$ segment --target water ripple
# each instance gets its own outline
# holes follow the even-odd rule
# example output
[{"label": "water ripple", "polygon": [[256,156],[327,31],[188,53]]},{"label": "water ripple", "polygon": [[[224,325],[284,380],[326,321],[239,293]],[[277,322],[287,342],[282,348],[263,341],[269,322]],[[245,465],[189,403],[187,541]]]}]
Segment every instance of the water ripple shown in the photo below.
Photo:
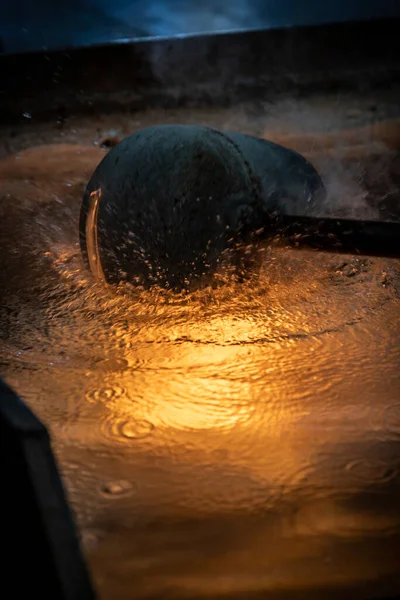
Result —
[{"label": "water ripple", "polygon": [[389,437],[399,440],[400,438],[400,404],[396,404],[385,408],[382,417],[382,422],[383,426]]},{"label": "water ripple", "polygon": [[350,461],[346,466],[346,470],[356,481],[367,483],[370,485],[377,484],[384,484],[398,477],[399,473],[399,465],[392,465],[382,461],[364,458]]},{"label": "water ripple", "polygon": [[86,393],[86,398],[88,402],[93,403],[98,403],[100,402],[107,403],[115,400],[126,395],[125,389],[120,386],[116,385],[112,387],[97,388],[91,390]]},{"label": "water ripple", "polygon": [[101,424],[101,431],[103,436],[113,442],[118,442],[126,444],[132,443],[132,441],[143,440],[152,435],[155,429],[155,425],[151,422],[147,420],[133,417],[127,418],[115,416],[107,416]]}]

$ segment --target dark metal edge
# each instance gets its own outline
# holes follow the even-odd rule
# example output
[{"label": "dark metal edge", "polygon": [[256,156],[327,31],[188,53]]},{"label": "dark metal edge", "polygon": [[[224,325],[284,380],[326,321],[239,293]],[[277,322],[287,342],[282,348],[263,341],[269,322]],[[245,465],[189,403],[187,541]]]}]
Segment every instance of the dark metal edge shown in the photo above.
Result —
[{"label": "dark metal edge", "polygon": [[74,114],[88,114],[120,110],[136,110],[148,107],[221,104],[257,97],[265,101],[277,94],[293,91],[297,94],[348,88],[362,90],[367,86],[400,85],[400,18],[257,31],[111,44],[62,51],[0,57],[0,124],[65,117]]}]

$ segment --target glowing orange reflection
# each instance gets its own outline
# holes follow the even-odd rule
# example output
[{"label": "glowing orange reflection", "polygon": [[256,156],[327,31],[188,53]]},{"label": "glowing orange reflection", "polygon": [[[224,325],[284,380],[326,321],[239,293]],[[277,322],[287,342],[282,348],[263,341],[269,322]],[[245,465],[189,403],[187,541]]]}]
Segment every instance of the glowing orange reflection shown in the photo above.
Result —
[{"label": "glowing orange reflection", "polygon": [[[191,330],[196,340],[175,344],[161,344],[154,347],[135,348],[135,361],[141,355],[145,367],[123,374],[119,381],[126,391],[116,402],[108,403],[108,407],[116,416],[150,420],[157,429],[173,428],[177,430],[229,430],[242,426],[251,427],[251,420],[261,418],[269,430],[272,425],[277,435],[281,429],[278,422],[284,423],[303,414],[298,405],[291,406],[289,402],[285,410],[271,400],[280,397],[285,386],[283,369],[276,359],[267,366],[264,358],[261,372],[257,361],[253,361],[254,345],[247,342],[265,336],[266,323],[249,318],[240,318],[236,315],[216,315],[202,323],[194,323]],[[161,338],[167,337],[170,333],[165,325],[158,332]],[[274,350],[279,350],[279,343],[268,349],[268,354],[273,360]],[[291,376],[289,371],[285,379],[290,382]],[[263,381],[260,388],[260,377]]]}]

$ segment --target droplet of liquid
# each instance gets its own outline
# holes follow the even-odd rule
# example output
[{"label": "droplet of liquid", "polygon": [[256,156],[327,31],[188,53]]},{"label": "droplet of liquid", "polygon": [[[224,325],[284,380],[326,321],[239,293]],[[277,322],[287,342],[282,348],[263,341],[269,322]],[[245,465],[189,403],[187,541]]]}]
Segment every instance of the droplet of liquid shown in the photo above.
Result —
[{"label": "droplet of liquid", "polygon": [[102,424],[101,429],[105,438],[115,442],[125,443],[129,440],[142,440],[149,436],[155,428],[154,424],[147,420],[141,419],[136,420],[132,418],[124,419],[116,417],[108,417]]},{"label": "droplet of liquid", "polygon": [[91,390],[86,394],[86,398],[89,402],[93,403],[102,402],[106,402],[111,401],[124,396],[126,391],[120,386],[115,386],[113,387],[102,388]]},{"label": "droplet of liquid", "polygon": [[150,422],[145,420],[139,421],[135,421],[125,421],[120,427],[121,432],[124,437],[131,439],[142,439],[150,434],[154,430],[155,426]]},{"label": "droplet of liquid", "polygon": [[102,496],[107,497],[116,497],[129,496],[137,489],[137,485],[132,482],[125,480],[120,480],[118,481],[113,481],[105,482],[100,485],[99,492]]}]

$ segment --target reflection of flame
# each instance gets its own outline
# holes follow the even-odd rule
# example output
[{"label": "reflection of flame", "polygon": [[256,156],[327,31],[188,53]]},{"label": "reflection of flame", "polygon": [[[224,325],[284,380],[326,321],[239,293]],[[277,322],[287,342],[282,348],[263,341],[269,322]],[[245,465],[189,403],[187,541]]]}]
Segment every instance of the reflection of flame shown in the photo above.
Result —
[{"label": "reflection of flame", "polygon": [[159,404],[152,413],[152,418],[157,424],[165,426],[171,426],[177,429],[190,430],[223,429],[231,428],[248,418],[249,407],[243,406],[240,407],[223,405],[211,405],[198,402],[192,398],[188,398],[186,404]]},{"label": "reflection of flame", "polygon": [[[145,428],[151,425],[145,444],[160,449],[184,446],[188,443],[199,461],[213,449],[223,449],[232,461],[273,486],[283,479],[292,486],[314,476],[313,469],[308,467],[316,451],[346,435],[338,401],[343,385],[337,374],[342,372],[346,318],[355,316],[351,311],[357,286],[342,289],[337,302],[323,301],[333,289],[325,283],[332,278],[331,262],[325,259],[317,264],[304,253],[287,252],[282,260],[274,261],[265,278],[247,282],[239,286],[229,281],[212,292],[205,290],[184,297],[156,291],[106,297],[113,318],[110,353],[125,360],[126,368],[99,373],[99,386],[122,391],[104,400],[105,419],[120,436],[120,441],[132,447],[132,438],[141,422]],[[362,417],[361,412],[350,410],[351,419],[346,428],[353,441]],[[340,325],[340,335],[330,335]]]},{"label": "reflection of flame", "polygon": [[[122,376],[119,383],[128,391],[125,397],[119,397],[112,410],[121,418],[146,419],[158,429],[195,430],[215,430],[227,432],[238,427],[258,428],[260,417],[268,429],[274,424],[275,433],[280,429],[276,420],[286,413],[286,417],[295,417],[299,408],[289,407],[284,412],[281,405],[278,416],[270,405],[275,406],[275,384],[270,385],[274,373],[282,387],[282,367],[279,363],[270,365],[268,377],[264,368],[262,390],[259,386],[258,366],[251,361],[251,351],[249,346],[241,343],[259,335],[257,320],[250,318],[239,319],[237,315],[224,315],[202,322],[201,333],[195,342],[162,345],[157,352],[150,352],[148,346],[144,350],[146,366]],[[166,338],[171,332],[163,326],[162,338]],[[200,324],[194,323],[195,332],[199,334]],[[222,345],[228,337],[232,343]],[[206,343],[212,337],[216,343]],[[135,348],[136,359],[140,352]],[[290,375],[287,379],[290,386]],[[132,404],[138,398],[142,399]],[[267,404],[269,409],[264,411]]]},{"label": "reflection of flame", "polygon": [[89,199],[89,206],[87,216],[85,234],[86,232],[86,244],[90,269],[93,275],[97,279],[105,279],[100,260],[98,246],[98,207],[101,196],[101,189],[91,192]]},{"label": "reflection of flame", "polygon": [[[166,399],[159,390],[160,401],[151,406],[150,417],[155,424],[164,427],[172,427],[176,429],[191,430],[232,429],[237,426],[248,421],[252,412],[251,391],[248,382],[231,377],[229,373],[218,375],[215,368],[210,365],[220,363],[217,357],[219,347],[209,348],[209,358],[210,366],[201,373],[197,372],[191,373],[190,367],[198,360],[199,348],[194,347],[189,349],[182,364],[183,369],[180,377],[174,377],[165,387]],[[232,363],[237,365],[237,359]]]},{"label": "reflection of flame", "polygon": [[[134,403],[135,418],[141,413],[141,417],[150,420],[157,428],[185,430],[228,430],[248,421],[253,410],[252,403],[251,382],[246,378],[232,376],[240,362],[241,347],[202,346],[189,344],[184,349],[175,347],[176,355],[168,368],[155,364],[152,369],[137,372],[134,378],[124,382],[131,398],[135,398],[139,393],[143,398],[140,404]],[[120,400],[115,408],[119,412],[132,412],[132,403],[128,400],[127,404]],[[218,365],[221,365],[222,372],[218,374]]]},{"label": "reflection of flame", "polygon": [[[172,346],[172,354],[164,365],[165,355],[159,356],[161,364],[157,365],[157,355],[152,370],[137,374],[132,382],[133,386],[132,392],[133,398],[138,389],[146,389],[147,411],[146,418],[151,420],[156,427],[189,430],[231,429],[243,422],[247,422],[252,412],[252,395],[251,382],[245,372],[236,373],[244,350],[240,345],[224,346],[213,344],[190,343],[183,346]],[[205,340],[211,336],[226,339],[227,336],[235,338],[238,333],[246,338],[254,328],[254,321],[244,319],[238,325],[238,319],[226,315],[225,318],[212,319],[201,326],[201,338]]]}]

